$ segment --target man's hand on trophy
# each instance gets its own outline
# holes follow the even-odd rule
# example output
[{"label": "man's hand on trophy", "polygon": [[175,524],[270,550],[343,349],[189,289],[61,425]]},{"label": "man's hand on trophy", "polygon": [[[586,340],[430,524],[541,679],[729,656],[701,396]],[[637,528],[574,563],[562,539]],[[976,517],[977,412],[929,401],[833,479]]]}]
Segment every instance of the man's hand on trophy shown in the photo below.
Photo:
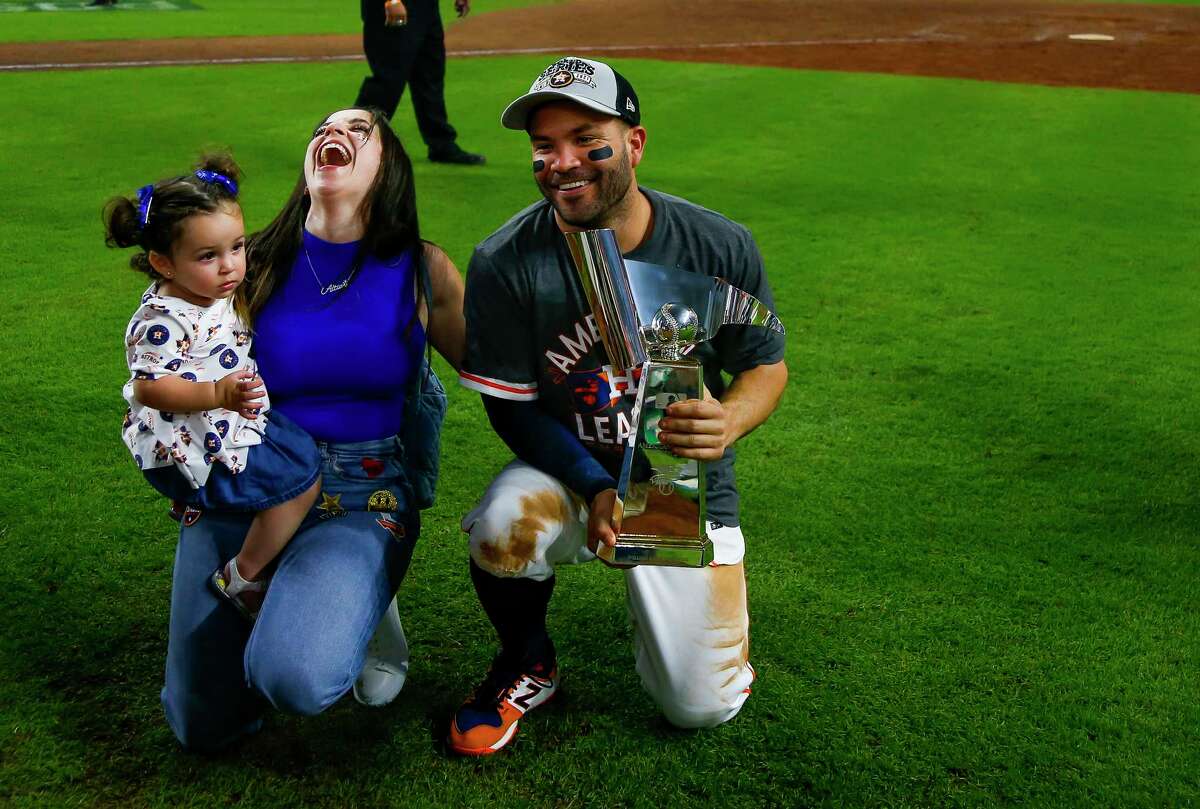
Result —
[{"label": "man's hand on trophy", "polygon": [[665,411],[665,417],[659,421],[659,441],[671,448],[675,456],[706,461],[714,461],[721,458],[726,448],[736,440],[731,413],[719,400],[706,395],[705,400],[691,399],[671,404]]},{"label": "man's hand on trophy", "polygon": [[595,495],[590,505],[587,532],[587,543],[589,550],[595,553],[601,543],[612,547],[616,545],[617,537],[616,530],[617,526],[614,512],[617,494],[616,489],[604,489]]},{"label": "man's hand on trophy", "polygon": [[[587,531],[587,546],[593,553],[597,553],[600,543],[614,548],[617,543],[617,532],[620,520],[615,511],[617,504],[617,493],[615,489],[604,489],[595,496],[590,504]],[[632,565],[613,564],[600,556],[600,560],[611,567],[626,568]]]}]

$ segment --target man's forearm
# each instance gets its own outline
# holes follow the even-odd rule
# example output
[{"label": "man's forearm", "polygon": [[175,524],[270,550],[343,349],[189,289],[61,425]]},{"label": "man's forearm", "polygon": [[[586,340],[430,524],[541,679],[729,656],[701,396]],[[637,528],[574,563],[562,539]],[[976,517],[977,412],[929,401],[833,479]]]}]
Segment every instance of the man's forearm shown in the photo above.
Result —
[{"label": "man's forearm", "polygon": [[778,405],[786,386],[788,375],[785,363],[781,361],[773,364],[757,366],[736,375],[720,401],[729,414],[729,445],[764,423]]}]

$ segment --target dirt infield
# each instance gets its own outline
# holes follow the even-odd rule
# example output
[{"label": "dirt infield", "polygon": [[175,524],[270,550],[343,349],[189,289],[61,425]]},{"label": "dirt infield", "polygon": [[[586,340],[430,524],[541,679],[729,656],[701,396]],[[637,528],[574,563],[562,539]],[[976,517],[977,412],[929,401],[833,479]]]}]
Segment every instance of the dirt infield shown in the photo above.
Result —
[{"label": "dirt infield", "polygon": [[[967,0],[935,0],[920,3],[891,0],[677,0],[574,0],[563,4],[479,14],[449,25],[446,42],[452,57],[522,53],[572,53],[610,57],[629,56],[798,68],[954,77],[1023,83],[1137,89],[1200,93],[1200,7]],[[0,71],[195,63],[362,58],[358,36],[204,38],[0,44]]]}]

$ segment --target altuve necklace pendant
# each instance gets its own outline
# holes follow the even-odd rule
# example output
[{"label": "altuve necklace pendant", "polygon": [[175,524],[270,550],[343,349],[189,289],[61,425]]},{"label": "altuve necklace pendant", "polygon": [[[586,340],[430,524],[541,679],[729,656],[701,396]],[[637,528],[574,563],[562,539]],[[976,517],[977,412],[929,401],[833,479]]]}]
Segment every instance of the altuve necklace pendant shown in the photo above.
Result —
[{"label": "altuve necklace pendant", "polygon": [[353,273],[343,281],[333,284],[324,285],[316,272],[307,248],[305,244],[303,247],[305,257],[311,272],[319,287],[320,295],[324,296],[330,294],[340,291],[348,287]]}]

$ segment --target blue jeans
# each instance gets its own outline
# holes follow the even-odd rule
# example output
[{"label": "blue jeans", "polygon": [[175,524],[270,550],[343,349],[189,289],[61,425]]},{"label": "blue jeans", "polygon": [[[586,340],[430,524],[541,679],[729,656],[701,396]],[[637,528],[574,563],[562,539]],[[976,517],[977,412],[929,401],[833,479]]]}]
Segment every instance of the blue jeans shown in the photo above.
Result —
[{"label": "blue jeans", "polygon": [[[266,705],[294,714],[313,715],[332,705],[351,688],[363,665],[367,643],[405,574],[419,531],[419,512],[408,507],[412,496],[394,438],[339,444],[317,443],[322,455],[322,495],[278,560],[262,610],[252,628],[237,611],[217,598],[207,584],[211,574],[239,551],[253,514],[206,511],[192,525],[181,527],[174,568],[165,681],[161,696],[168,724],[185,748],[213,751],[260,727]],[[366,511],[371,494],[377,494],[372,511]]]}]

